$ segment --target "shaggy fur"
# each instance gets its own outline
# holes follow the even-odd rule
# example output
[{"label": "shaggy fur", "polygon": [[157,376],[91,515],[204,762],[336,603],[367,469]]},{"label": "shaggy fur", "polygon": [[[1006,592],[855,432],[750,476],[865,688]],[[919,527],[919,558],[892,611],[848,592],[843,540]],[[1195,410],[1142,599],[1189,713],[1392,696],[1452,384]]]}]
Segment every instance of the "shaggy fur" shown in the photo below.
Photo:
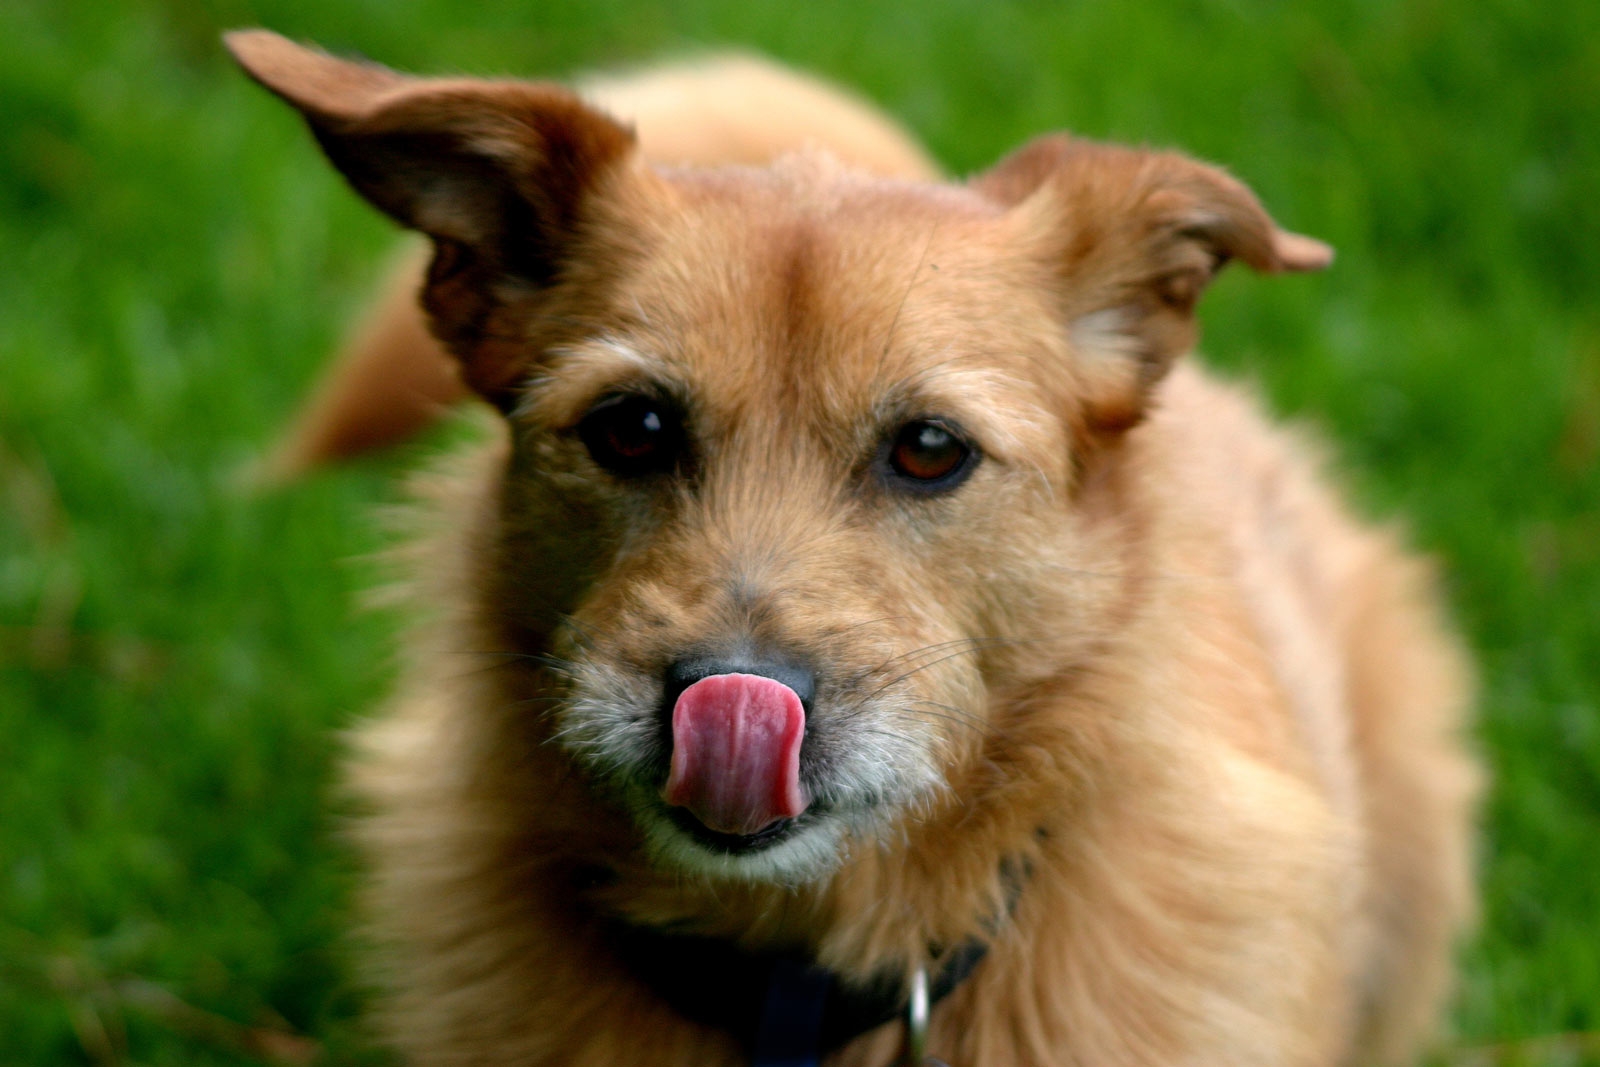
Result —
[{"label": "shaggy fur", "polygon": [[[388,1033],[417,1064],[736,1065],[743,1055],[730,1036],[680,1018],[618,961],[603,932],[615,920],[803,951],[848,982],[912,972],[938,946],[985,938],[990,954],[933,1016],[930,1050],[955,1065],[1331,1065],[1412,1062],[1426,1043],[1448,986],[1451,941],[1469,913],[1469,810],[1477,776],[1457,737],[1468,688],[1462,658],[1439,620],[1426,568],[1344,510],[1319,480],[1313,451],[1189,361],[1195,299],[1229,259],[1267,273],[1325,266],[1325,247],[1276,228],[1241,184],[1187,158],[1046,137],[963,186],[931,183],[917,154],[872,172],[809,149],[762,167],[674,168],[646,161],[628,130],[552,85],[409,79],[251,32],[229,40],[247,70],[303,112],[329,156],[361,193],[435,244],[421,303],[468,386],[502,412],[504,433],[437,487],[438,531],[414,552],[433,620],[412,644],[401,698],[364,732],[355,781],[373,806],[361,829],[375,872],[370,907],[390,952]],[[664,803],[663,672],[675,660],[756,648],[811,666],[818,685],[800,763],[812,807],[770,848],[721,850],[684,831]],[[653,397],[683,412],[685,445],[672,471],[626,478],[600,465],[578,430],[597,404],[617,395]],[[928,418],[959,429],[977,457],[964,481],[927,492],[884,473],[883,451],[898,429]],[[808,140],[813,103],[761,104],[775,146]],[[899,1026],[860,1037],[831,1062],[880,1067],[897,1055]],[[704,102],[693,94],[656,109],[658,129],[694,128]],[[696,159],[748,155],[718,134]]]},{"label": "shaggy fur", "polygon": [[[592,77],[578,84],[584,98],[635,124],[640,155],[656,163],[680,166],[765,165],[790,152],[821,145],[843,162],[874,174],[934,180],[940,171],[916,143],[884,117],[836,88],[750,56],[719,56],[618,77]],[[283,484],[321,465],[408,440],[467,396],[454,362],[431,333],[416,299],[428,257],[423,249],[406,250],[368,313],[357,325],[294,426],[255,473],[266,484]]]}]

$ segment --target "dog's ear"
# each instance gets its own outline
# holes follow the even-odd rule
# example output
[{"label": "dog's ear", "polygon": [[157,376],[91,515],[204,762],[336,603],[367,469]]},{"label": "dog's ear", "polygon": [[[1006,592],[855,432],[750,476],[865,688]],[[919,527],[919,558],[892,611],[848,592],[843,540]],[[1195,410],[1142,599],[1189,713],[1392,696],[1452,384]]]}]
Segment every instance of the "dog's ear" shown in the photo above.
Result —
[{"label": "dog's ear", "polygon": [[1196,340],[1194,307],[1202,291],[1223,266],[1235,257],[1260,272],[1305,271],[1326,268],[1334,254],[1324,243],[1279,229],[1244,185],[1222,171],[1177,154],[1145,151],[1053,136],[1030,143],[972,182],[974,190],[1009,207],[1025,241],[1044,258],[1056,277],[1068,336],[1076,355],[1088,422],[1093,430],[1115,433],[1142,419],[1150,388]]},{"label": "dog's ear", "polygon": [[557,86],[525,82],[411,78],[375,65],[340,59],[260,29],[228,33],[225,43],[247,74],[301,112],[327,155],[357,191],[392,218],[433,238],[436,251],[422,299],[437,333],[462,361],[466,381],[498,406],[508,405],[522,368],[512,352],[499,353],[481,337],[496,287],[510,280],[531,289],[548,285],[560,272],[587,198],[634,151],[633,133]]}]

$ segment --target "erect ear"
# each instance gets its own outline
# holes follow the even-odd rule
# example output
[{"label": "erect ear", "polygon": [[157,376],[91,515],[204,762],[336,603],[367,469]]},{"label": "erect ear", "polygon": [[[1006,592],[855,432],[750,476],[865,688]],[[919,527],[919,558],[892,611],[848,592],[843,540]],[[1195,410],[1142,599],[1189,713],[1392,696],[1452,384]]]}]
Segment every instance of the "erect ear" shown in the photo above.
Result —
[{"label": "erect ear", "polygon": [[525,82],[411,78],[375,65],[340,59],[261,29],[227,33],[226,46],[249,75],[301,112],[328,157],[359,193],[400,223],[432,237],[436,251],[422,298],[436,333],[461,360],[467,383],[504,408],[521,370],[516,359],[483,342],[497,286],[512,280],[538,289],[558,277],[588,194],[634,150],[633,133],[558,86]]},{"label": "erect ear", "polygon": [[1196,340],[1194,307],[1202,291],[1225,264],[1235,258],[1264,273],[1323,269],[1333,260],[1332,248],[1318,241],[1279,229],[1244,185],[1220,170],[1173,153],[1158,153],[1051,136],[1030,143],[972,182],[975,190],[1010,207],[1023,236],[1055,273],[1090,429],[1115,433],[1136,424],[1143,415],[1151,388]]}]

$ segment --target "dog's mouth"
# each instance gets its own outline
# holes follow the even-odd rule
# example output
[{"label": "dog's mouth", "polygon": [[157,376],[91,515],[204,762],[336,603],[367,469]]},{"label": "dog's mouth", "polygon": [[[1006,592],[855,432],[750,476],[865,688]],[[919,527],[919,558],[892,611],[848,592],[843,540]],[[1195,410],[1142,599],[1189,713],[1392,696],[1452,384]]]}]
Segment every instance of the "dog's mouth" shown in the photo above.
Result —
[{"label": "dog's mouth", "polygon": [[790,881],[814,877],[838,862],[851,837],[874,834],[941,781],[925,733],[878,728],[905,698],[861,703],[850,689],[815,685],[810,672],[779,661],[729,657],[715,662],[685,659],[665,670],[662,684],[641,673],[596,671],[581,675],[557,736],[571,758],[591,773],[608,800],[630,813],[654,863],[729,876]]},{"label": "dog's mouth", "polygon": [[685,808],[670,808],[668,817],[675,827],[702,846],[712,851],[729,855],[748,855],[773,847],[789,839],[799,832],[804,820],[800,817],[785,818],[778,820],[751,834],[722,833],[711,829]]}]

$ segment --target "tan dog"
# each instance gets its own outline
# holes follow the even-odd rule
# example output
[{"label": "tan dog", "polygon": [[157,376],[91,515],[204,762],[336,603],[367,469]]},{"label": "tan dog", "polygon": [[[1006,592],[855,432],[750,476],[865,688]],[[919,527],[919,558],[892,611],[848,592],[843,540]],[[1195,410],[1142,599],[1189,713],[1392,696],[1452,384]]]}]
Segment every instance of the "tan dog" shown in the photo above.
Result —
[{"label": "tan dog", "polygon": [[[1180,157],[1046,137],[963,186],[929,183],[913,150],[898,177],[875,177],[813,150],[763,168],[677,169],[647,163],[629,130],[552,85],[414,80],[248,32],[229,43],[253,76],[301,110],[329,156],[364,196],[435,244],[421,300],[469,386],[504,414],[505,435],[439,490],[439,531],[416,555],[432,622],[414,646],[403,700],[362,735],[375,921],[391,951],[389,1033],[418,1063],[636,1065],[894,1062],[904,1035],[895,1013],[932,988],[927,1050],[958,1067],[1010,1065],[1319,1065],[1410,1062],[1426,1041],[1448,984],[1450,943],[1469,911],[1469,811],[1476,776],[1456,737],[1466,689],[1461,658],[1439,623],[1425,568],[1349,517],[1317,480],[1308,450],[1190,362],[1196,298],[1229,258],[1266,272],[1323,267],[1327,248],[1277,228],[1238,181]],[[691,110],[663,109],[662,128],[692,127]],[[774,145],[799,139],[773,104]]]}]

